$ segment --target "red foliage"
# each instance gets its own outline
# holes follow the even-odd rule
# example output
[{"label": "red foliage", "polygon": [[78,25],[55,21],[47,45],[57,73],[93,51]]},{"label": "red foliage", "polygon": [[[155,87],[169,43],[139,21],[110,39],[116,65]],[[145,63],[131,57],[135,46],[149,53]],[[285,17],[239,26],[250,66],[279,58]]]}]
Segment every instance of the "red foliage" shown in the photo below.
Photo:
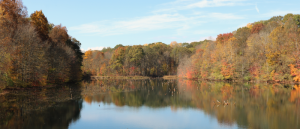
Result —
[{"label": "red foliage", "polygon": [[259,31],[265,26],[261,23],[257,24],[256,24],[252,27],[251,32],[251,34],[257,33],[261,32]]},{"label": "red foliage", "polygon": [[187,71],[186,76],[188,79],[192,79],[193,77],[194,72],[191,70],[190,71],[187,67]]},{"label": "red foliage", "polygon": [[135,86],[133,85],[129,88],[134,89],[135,89]]},{"label": "red foliage", "polygon": [[204,51],[203,49],[198,49],[197,48],[196,53],[198,56],[200,54],[201,56]]},{"label": "red foliage", "polygon": [[120,56],[124,56],[124,55],[126,48],[124,47],[118,47],[116,50],[115,49],[113,54],[115,58],[118,58]]},{"label": "red foliage", "polygon": [[234,73],[234,69],[235,69],[233,66],[233,64],[230,64],[224,61],[222,61],[222,64],[221,73],[225,78],[226,79],[231,79]]},{"label": "red foliage", "polygon": [[197,72],[194,67],[187,67],[186,70],[186,74],[185,75],[187,79],[192,79],[197,78]]},{"label": "red foliage", "polygon": [[222,43],[223,44],[231,38],[233,37],[233,34],[231,33],[225,33],[223,34],[219,34],[217,37],[216,42],[218,43]]},{"label": "red foliage", "polygon": [[134,66],[130,68],[130,75],[133,75],[135,73],[135,69],[136,69]]},{"label": "red foliage", "polygon": [[257,66],[251,66],[249,69],[250,74],[254,77],[258,77],[260,72],[259,69],[261,69]]}]

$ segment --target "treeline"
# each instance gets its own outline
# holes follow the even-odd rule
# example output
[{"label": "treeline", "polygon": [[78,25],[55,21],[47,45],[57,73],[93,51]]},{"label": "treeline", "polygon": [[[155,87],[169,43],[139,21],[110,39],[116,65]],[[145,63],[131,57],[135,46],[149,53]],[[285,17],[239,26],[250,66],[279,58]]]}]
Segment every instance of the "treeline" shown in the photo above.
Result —
[{"label": "treeline", "polygon": [[195,53],[198,45],[203,44],[210,41],[206,40],[205,41],[188,43],[178,43],[174,41],[169,45],[160,42],[148,44],[140,45],[129,46],[117,45],[113,48],[105,48],[101,51],[97,50],[90,50],[86,51],[84,56],[83,63],[83,69],[86,73],[98,76],[136,76],[134,75],[143,76],[152,76],[154,77],[166,75],[176,75],[178,66],[181,58],[190,56]]},{"label": "treeline", "polygon": [[0,0],[0,74],[0,84],[4,84],[4,86],[40,86],[52,83],[61,83],[80,80],[82,72],[81,69],[83,52],[82,54],[80,47],[81,43],[77,40],[68,35],[67,29],[61,25],[55,25],[48,22],[42,11],[36,11],[28,17],[27,11],[21,0]]},{"label": "treeline", "polygon": [[296,14],[288,14],[284,16],[275,16],[269,19],[247,24],[247,26],[239,28],[235,31],[218,35],[216,41],[206,40],[201,42],[185,43],[178,43],[174,41],[169,45],[160,42],[142,45],[126,46],[118,45],[113,48],[106,48],[100,51],[86,51],[84,56],[83,65],[84,71],[93,75],[108,76],[124,76],[131,75],[152,76],[177,75],[182,78],[194,79],[193,78],[216,80],[235,80],[258,81],[273,81],[277,82],[292,81],[300,81],[300,62],[299,58],[300,54],[299,50],[300,34],[300,15]]},{"label": "treeline", "polygon": [[228,33],[218,35],[216,41],[203,44],[197,49],[195,54],[181,62],[178,68],[178,76],[185,78],[196,78],[216,80],[234,80],[241,79],[249,81],[272,81],[276,82],[295,81],[300,81],[300,59],[299,61],[300,54],[299,50],[300,36],[300,15],[288,14],[284,16],[275,16],[268,20],[264,20],[248,24],[246,27],[239,28],[235,31]]}]

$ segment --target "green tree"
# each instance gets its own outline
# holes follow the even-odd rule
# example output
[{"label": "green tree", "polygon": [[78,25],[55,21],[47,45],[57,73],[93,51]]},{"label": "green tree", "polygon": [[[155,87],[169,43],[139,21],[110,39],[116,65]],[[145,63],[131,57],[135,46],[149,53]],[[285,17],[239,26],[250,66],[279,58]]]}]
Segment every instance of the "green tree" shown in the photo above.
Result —
[{"label": "green tree", "polygon": [[135,67],[139,67],[141,71],[141,67],[140,67],[143,61],[142,59],[143,59],[145,54],[143,48],[142,50],[142,46],[138,45],[139,46],[134,46],[130,48],[128,53],[126,54],[130,57],[129,58],[130,63],[133,63]]},{"label": "green tree", "polygon": [[123,74],[123,70],[124,62],[125,52],[126,48],[124,47],[118,47],[114,52],[111,58],[110,62],[111,66],[109,66],[113,69],[118,71],[117,72],[120,74]]}]

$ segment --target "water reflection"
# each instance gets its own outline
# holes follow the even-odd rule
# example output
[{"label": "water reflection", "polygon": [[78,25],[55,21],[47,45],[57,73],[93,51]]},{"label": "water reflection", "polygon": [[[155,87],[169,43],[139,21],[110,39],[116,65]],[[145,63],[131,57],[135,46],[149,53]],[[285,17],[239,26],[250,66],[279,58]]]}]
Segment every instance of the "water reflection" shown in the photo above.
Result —
[{"label": "water reflection", "polygon": [[86,83],[76,86],[64,86],[60,88],[48,88],[19,91],[12,91],[8,94],[0,95],[0,128],[21,128],[75,128],[127,128],[132,129],[137,128],[245,128],[265,129],[268,128],[276,129],[289,128],[294,129],[299,128],[299,115],[300,86],[296,85],[264,84],[243,84],[219,82],[196,81],[186,80],[173,80],[153,79],[151,80],[105,80]]},{"label": "water reflection", "polygon": [[[119,127],[144,128],[156,128],[156,126],[138,126],[137,122],[129,124],[126,120],[116,120],[120,114],[119,112],[126,112],[133,111],[125,117],[135,116],[138,119],[142,119],[149,120],[145,116],[139,114],[147,113],[154,114],[156,119],[167,122],[169,120],[162,120],[158,118],[165,117],[172,120],[181,119],[176,123],[172,123],[178,127],[183,124],[180,121],[188,120],[186,126],[197,129],[200,125],[194,124],[192,119],[198,119],[205,120],[209,119],[216,120],[216,123],[212,122],[203,123],[209,128],[215,128],[210,125],[215,123],[217,128],[225,126],[231,128],[270,128],[274,129],[289,128],[298,128],[299,118],[299,110],[300,86],[291,86],[276,84],[238,84],[219,82],[206,82],[186,80],[163,80],[157,79],[155,80],[108,80],[95,82],[84,84],[86,87],[82,94],[87,105],[91,107],[100,105],[102,107],[96,107],[103,113],[104,108],[111,110],[104,113],[110,112],[111,115],[103,116],[111,119],[110,124],[120,124],[116,121],[126,123]],[[189,116],[184,118],[178,117],[167,117],[168,115],[173,116],[165,112],[173,112],[173,114],[189,114]],[[200,112],[204,114],[197,116],[196,114]],[[164,128],[173,128],[173,126],[167,126]],[[79,123],[84,124],[80,120]],[[198,123],[199,121],[193,121]]]},{"label": "water reflection", "polygon": [[8,94],[2,95],[0,97],[0,128],[3,129],[9,128],[10,129],[25,129],[60,128],[68,128],[71,123],[77,121],[80,117],[80,111],[82,107],[83,100],[79,98],[81,98],[81,86],[62,86],[64,87],[56,88],[28,89],[21,91],[12,91]]}]

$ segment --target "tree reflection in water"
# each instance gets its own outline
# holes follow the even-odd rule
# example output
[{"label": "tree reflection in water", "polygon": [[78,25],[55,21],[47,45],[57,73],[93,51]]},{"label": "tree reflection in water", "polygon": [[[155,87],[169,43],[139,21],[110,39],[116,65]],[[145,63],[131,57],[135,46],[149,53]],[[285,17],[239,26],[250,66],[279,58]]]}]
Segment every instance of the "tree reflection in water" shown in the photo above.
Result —
[{"label": "tree reflection in water", "polygon": [[71,123],[77,121],[80,117],[80,111],[82,107],[83,100],[81,98],[81,86],[64,86],[59,88],[52,87],[54,88],[32,89],[27,89],[23,91],[9,91],[11,93],[0,96],[0,128],[3,129],[9,128],[14,129],[25,129],[58,128],[68,128]]},{"label": "tree reflection in water", "polygon": [[97,103],[112,104],[122,107],[122,106],[137,107],[145,106],[155,108],[170,107],[172,111],[176,112],[179,109],[191,109],[200,110],[216,118],[220,124],[231,126],[236,123],[239,127],[246,128],[270,128],[274,129],[289,128],[299,128],[299,110],[300,90],[299,86],[286,86],[278,84],[243,84],[219,82],[196,81],[188,80],[169,80],[155,79],[153,80],[105,80],[83,84],[87,87],[82,92],[85,101],[90,104],[94,102]]},{"label": "tree reflection in water", "polygon": [[[27,128],[69,128],[70,124],[79,120],[82,112],[84,103],[91,105],[94,103],[112,104],[119,107],[132,107],[137,108],[148,107],[154,109],[160,109],[165,107],[174,112],[181,110],[198,110],[216,119],[220,125],[234,126],[236,125],[240,128],[270,128],[274,129],[289,128],[294,129],[299,127],[300,122],[298,118],[299,114],[300,87],[297,85],[292,86],[276,84],[246,84],[218,82],[197,81],[187,80],[173,80],[152,79],[148,80],[104,80],[87,83],[83,83],[77,86],[64,86],[60,88],[48,88],[19,91],[12,91],[8,94],[0,95],[0,128],[14,128],[18,129]],[[154,114],[158,116],[163,114]]]}]

